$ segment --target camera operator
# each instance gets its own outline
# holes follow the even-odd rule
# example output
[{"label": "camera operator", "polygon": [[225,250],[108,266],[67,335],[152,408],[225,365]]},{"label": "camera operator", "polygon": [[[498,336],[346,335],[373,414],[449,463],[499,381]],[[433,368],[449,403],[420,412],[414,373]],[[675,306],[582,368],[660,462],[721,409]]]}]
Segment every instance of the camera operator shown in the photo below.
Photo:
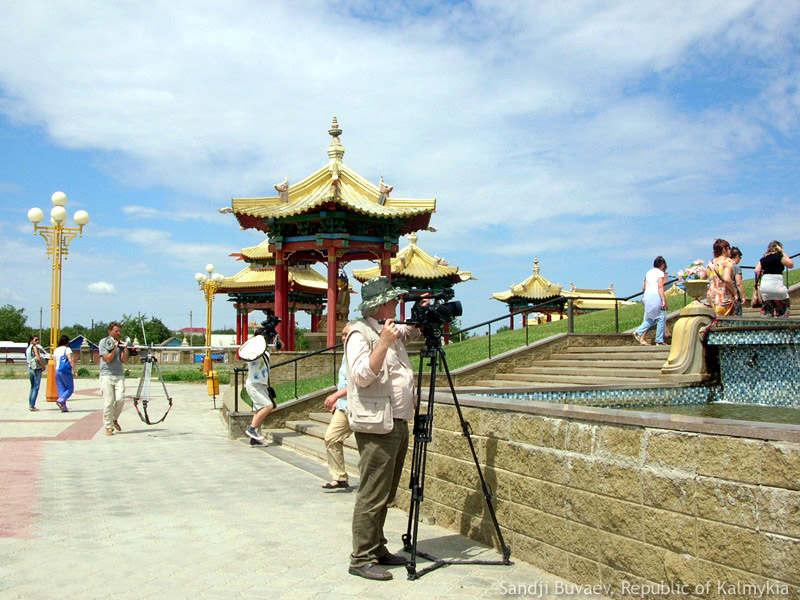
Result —
[{"label": "camera operator", "polygon": [[101,340],[99,344],[100,364],[100,383],[104,404],[104,423],[107,435],[112,436],[117,431],[121,431],[118,419],[124,407],[125,380],[122,363],[127,363],[130,355],[128,346],[126,342],[120,342],[121,326],[120,322],[112,321],[108,329],[109,336]]},{"label": "camera operator", "polygon": [[[405,344],[421,336],[418,329],[394,323],[398,300],[407,291],[392,287],[388,277],[382,276],[367,281],[362,287],[362,303],[356,308],[364,317],[352,326],[345,343],[345,352],[348,368],[348,415],[360,453],[359,466],[360,480],[353,515],[353,551],[350,557],[349,573],[373,580],[391,580],[393,575],[380,565],[406,565],[404,556],[389,553],[383,528],[389,504],[393,502],[399,482],[409,441],[408,422],[413,419],[416,405],[414,375]],[[386,319],[382,326],[377,319]]]},{"label": "camera operator", "polygon": [[[246,435],[251,438],[250,442],[251,446],[261,446],[266,445],[266,438],[260,433],[259,428],[267,417],[276,407],[275,392],[270,385],[270,371],[269,354],[266,350],[254,360],[247,361],[248,373],[245,388],[252,401],[252,405],[255,412],[251,420],[251,424],[245,431]],[[268,311],[268,319],[262,323],[262,327],[254,334],[263,336],[268,344],[273,344],[276,349],[280,350],[282,346],[280,339],[274,327],[281,321]]]}]

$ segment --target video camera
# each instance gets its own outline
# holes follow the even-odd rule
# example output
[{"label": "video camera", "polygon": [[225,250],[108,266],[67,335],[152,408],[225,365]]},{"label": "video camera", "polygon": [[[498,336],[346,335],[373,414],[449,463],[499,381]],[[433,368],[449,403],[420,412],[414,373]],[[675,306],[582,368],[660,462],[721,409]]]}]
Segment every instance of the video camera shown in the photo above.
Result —
[{"label": "video camera", "polygon": [[[407,294],[403,296],[404,302],[410,302],[414,304],[411,310],[411,318],[405,322],[423,329],[451,322],[454,318],[463,315],[461,302],[457,301],[450,301],[454,296],[453,288],[448,288],[436,294],[427,296],[423,295]],[[428,300],[429,304],[422,305],[422,300]]]},{"label": "video camera", "polygon": [[[261,322],[260,327],[253,334],[263,336],[266,340],[267,344],[272,344],[277,336],[276,326],[281,322],[280,318],[274,315],[268,315],[267,319]],[[281,344],[279,339],[276,345],[280,350]]]}]

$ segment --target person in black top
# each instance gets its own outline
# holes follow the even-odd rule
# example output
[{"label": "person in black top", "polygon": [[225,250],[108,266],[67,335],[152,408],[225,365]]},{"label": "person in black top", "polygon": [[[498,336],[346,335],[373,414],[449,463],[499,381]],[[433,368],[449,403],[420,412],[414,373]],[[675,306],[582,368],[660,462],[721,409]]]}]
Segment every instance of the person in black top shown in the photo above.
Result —
[{"label": "person in black top", "polygon": [[777,241],[771,241],[766,252],[757,265],[755,269],[756,276],[761,278],[759,288],[764,303],[761,312],[762,316],[789,317],[790,301],[788,291],[784,284],[782,275],[784,268],[794,268],[794,261],[785,254],[781,243]]}]

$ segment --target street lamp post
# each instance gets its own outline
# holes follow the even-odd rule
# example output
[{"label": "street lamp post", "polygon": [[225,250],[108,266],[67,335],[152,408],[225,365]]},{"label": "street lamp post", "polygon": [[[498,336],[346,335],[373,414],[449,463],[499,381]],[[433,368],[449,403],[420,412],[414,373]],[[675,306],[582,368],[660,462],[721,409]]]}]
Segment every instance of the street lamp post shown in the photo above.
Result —
[{"label": "street lamp post", "polygon": [[205,344],[207,348],[203,364],[203,371],[205,375],[212,370],[211,345],[212,319],[212,306],[215,294],[224,279],[224,275],[214,271],[213,263],[205,266],[208,275],[199,272],[195,275],[195,279],[198,283],[200,289],[204,291],[207,304],[207,318]]},{"label": "street lamp post", "polygon": [[[76,211],[72,218],[79,227],[75,228],[65,227],[64,223],[67,217],[66,205],[68,200],[66,194],[58,190],[51,197],[53,207],[50,212],[51,227],[38,225],[44,218],[44,212],[38,207],[31,208],[28,212],[28,218],[34,227],[34,236],[37,232],[46,242],[48,256],[52,257],[51,290],[51,317],[50,342],[51,356],[57,346],[60,335],[61,283],[62,260],[67,257],[69,244],[77,236],[82,236],[83,227],[90,221],[89,214],[83,210]],[[54,360],[50,357],[48,364],[46,394],[47,401],[53,402],[57,400],[58,394],[55,379],[55,369]]]}]

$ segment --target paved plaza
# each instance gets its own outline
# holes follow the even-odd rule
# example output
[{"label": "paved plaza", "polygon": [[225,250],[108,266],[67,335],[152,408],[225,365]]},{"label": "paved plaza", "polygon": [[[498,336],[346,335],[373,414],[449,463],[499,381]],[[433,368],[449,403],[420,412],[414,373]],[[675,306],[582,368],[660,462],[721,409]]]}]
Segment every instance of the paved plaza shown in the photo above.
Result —
[{"label": "paved plaza", "polygon": [[[230,441],[203,384],[168,384],[175,406],[164,423],[147,427],[130,405],[119,420],[124,432],[106,437],[102,424],[102,401],[97,380],[77,379],[69,413],[61,413],[54,404],[46,402],[43,383],[36,412],[27,411],[28,380],[2,379],[0,389],[0,599],[164,599],[495,598],[508,597],[595,598],[599,596],[565,593],[564,582],[512,557],[513,566],[447,566],[408,582],[404,567],[394,568],[394,581],[373,582],[347,574],[353,494],[345,491],[324,492],[320,486],[329,477],[323,464],[278,447],[252,448],[241,441]],[[440,557],[498,559],[497,552],[446,529],[420,524],[419,548]],[[386,522],[391,551],[399,551],[408,520],[400,509],[392,509]],[[166,403],[155,395],[150,412],[162,413]],[[126,391],[133,395],[138,381],[129,378]]]}]

